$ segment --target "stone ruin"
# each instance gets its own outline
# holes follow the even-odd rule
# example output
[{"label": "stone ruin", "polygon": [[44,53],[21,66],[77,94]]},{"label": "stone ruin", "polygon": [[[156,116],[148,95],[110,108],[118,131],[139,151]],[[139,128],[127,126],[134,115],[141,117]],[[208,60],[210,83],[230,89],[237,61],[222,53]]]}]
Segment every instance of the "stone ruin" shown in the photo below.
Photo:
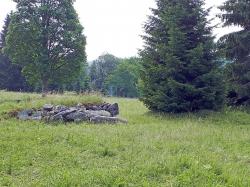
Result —
[{"label": "stone ruin", "polygon": [[73,107],[69,107],[61,105],[57,105],[45,104],[42,109],[38,109],[25,110],[21,111],[17,114],[17,118],[20,120],[35,120],[39,121],[43,120],[47,122],[74,122],[79,123],[84,122],[88,122],[97,124],[102,123],[114,124],[119,123],[127,123],[127,121],[123,119],[116,117],[119,113],[119,107],[117,103],[113,104],[105,103],[98,105],[87,105],[77,104],[79,105]]}]

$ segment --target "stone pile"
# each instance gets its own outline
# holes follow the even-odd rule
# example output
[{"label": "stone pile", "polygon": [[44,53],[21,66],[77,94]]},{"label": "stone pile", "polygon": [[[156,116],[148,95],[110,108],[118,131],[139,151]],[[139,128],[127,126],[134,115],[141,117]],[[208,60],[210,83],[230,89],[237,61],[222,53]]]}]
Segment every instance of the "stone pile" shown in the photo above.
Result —
[{"label": "stone pile", "polygon": [[42,109],[38,110],[24,110],[18,113],[17,118],[21,120],[44,120],[47,122],[75,122],[79,123],[83,122],[100,123],[127,123],[127,121],[116,117],[119,113],[119,107],[117,103],[113,104],[105,103],[104,104],[98,105],[85,105],[79,104],[76,106],[72,107],[68,107],[61,105],[57,105],[45,104]]}]

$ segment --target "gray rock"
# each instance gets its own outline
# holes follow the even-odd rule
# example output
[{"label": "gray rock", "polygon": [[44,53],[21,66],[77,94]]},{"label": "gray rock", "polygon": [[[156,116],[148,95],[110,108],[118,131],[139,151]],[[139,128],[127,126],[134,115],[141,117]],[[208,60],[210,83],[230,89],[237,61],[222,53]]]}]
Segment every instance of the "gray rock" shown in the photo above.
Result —
[{"label": "gray rock", "polygon": [[108,111],[102,110],[94,111],[96,110],[87,110],[86,112],[88,113],[90,117],[99,116],[111,117],[111,115]]},{"label": "gray rock", "polygon": [[49,111],[51,112],[46,112],[45,115],[47,115],[51,116],[57,114],[55,111]]},{"label": "gray rock", "polygon": [[66,116],[77,111],[77,109],[75,108],[70,108],[66,110],[58,113],[54,115],[51,114],[47,121],[67,121]]},{"label": "gray rock", "polygon": [[46,104],[43,106],[43,110],[46,111],[52,111],[54,106],[50,104]]},{"label": "gray rock", "polygon": [[43,120],[42,119],[42,116],[32,117],[34,116],[30,117],[30,120],[39,121]]},{"label": "gray rock", "polygon": [[67,107],[62,105],[54,106],[50,104],[45,104],[41,110],[24,110],[18,113],[17,117],[21,120],[44,120],[48,122],[81,122],[85,121],[89,122],[90,121],[94,123],[105,123],[110,124],[123,123],[127,123],[127,121],[119,118],[113,117],[119,114],[119,107],[117,103],[116,103],[112,105],[108,103],[104,103],[101,105],[90,105],[86,106],[86,107],[80,104],[79,104],[75,107]]},{"label": "gray rock", "polygon": [[93,111],[101,110],[99,106],[94,105],[90,105],[85,107],[87,108],[85,109],[90,110],[95,110]]},{"label": "gray rock", "polygon": [[92,109],[93,110],[97,111],[101,109],[97,106],[93,106]]},{"label": "gray rock", "polygon": [[97,124],[99,123],[101,124],[105,123],[110,124],[115,124],[120,123],[127,124],[127,121],[116,117],[110,117],[98,116],[94,116],[96,117],[91,117],[90,120],[90,122]]},{"label": "gray rock", "polygon": [[107,103],[103,103],[105,104],[101,105],[102,110],[107,110],[110,106],[111,105]]},{"label": "gray rock", "polygon": [[33,113],[31,117],[30,116],[30,120],[35,120],[39,121],[42,120],[42,112],[40,111],[36,111],[38,112]]},{"label": "gray rock", "polygon": [[48,121],[58,121],[63,122],[64,120],[63,116],[59,114],[57,114],[48,118]]},{"label": "gray rock", "polygon": [[111,113],[111,116],[115,116],[119,115],[119,107],[117,103],[110,105],[106,110]]},{"label": "gray rock", "polygon": [[86,110],[85,106],[80,103],[78,104],[77,104],[76,108],[80,110],[85,111]]},{"label": "gray rock", "polygon": [[87,113],[86,112],[76,111],[76,112],[69,114],[64,118],[68,121],[80,122],[85,121],[89,121],[89,118]]},{"label": "gray rock", "polygon": [[61,105],[57,105],[54,110],[55,114],[56,113],[62,112],[69,109],[68,107]]},{"label": "gray rock", "polygon": [[86,112],[86,108],[84,107],[82,107],[77,110],[80,112]]},{"label": "gray rock", "polygon": [[20,112],[19,112],[17,116],[18,119],[23,120],[29,120],[33,113],[33,110],[24,110]]},{"label": "gray rock", "polygon": [[20,112],[19,111],[17,118],[21,120],[42,120],[42,113],[41,111],[25,110]]},{"label": "gray rock", "polygon": [[75,108],[70,108],[66,110],[58,113],[57,115],[60,115],[64,117],[68,115],[77,111],[77,109]]}]

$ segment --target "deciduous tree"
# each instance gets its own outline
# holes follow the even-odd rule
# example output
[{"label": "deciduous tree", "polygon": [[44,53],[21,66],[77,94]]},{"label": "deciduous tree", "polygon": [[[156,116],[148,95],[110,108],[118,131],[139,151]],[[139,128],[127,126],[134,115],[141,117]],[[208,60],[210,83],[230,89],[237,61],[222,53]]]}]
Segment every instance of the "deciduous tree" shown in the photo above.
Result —
[{"label": "deciduous tree", "polygon": [[138,89],[139,73],[140,69],[141,59],[137,58],[129,58],[127,59],[121,59],[121,61],[113,73],[108,76],[106,84],[108,88],[112,91],[112,95],[120,97],[137,97],[139,96]]},{"label": "deciduous tree", "polygon": [[99,91],[104,93],[106,92],[105,83],[105,82],[107,78],[116,68],[120,61],[118,58],[110,54],[103,54],[105,55],[101,55],[98,59],[94,60],[90,67],[90,78],[92,86],[92,87],[95,91]]},{"label": "deciduous tree", "polygon": [[4,50],[13,62],[22,66],[25,77],[33,84],[41,83],[43,92],[46,92],[50,83],[55,82],[60,83],[60,84],[69,82],[80,76],[79,75],[82,67],[86,61],[85,48],[85,38],[83,34],[83,28],[80,23],[76,12],[73,6],[74,0],[14,0],[17,4],[17,9],[11,17],[11,22],[9,28],[6,44],[7,44]]}]

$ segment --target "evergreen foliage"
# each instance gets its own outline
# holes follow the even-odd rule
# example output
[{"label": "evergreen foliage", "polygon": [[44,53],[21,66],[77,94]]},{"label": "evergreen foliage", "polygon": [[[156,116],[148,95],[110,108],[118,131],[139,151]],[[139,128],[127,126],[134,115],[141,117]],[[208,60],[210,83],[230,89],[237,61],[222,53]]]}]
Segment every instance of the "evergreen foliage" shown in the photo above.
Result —
[{"label": "evergreen foliage", "polygon": [[30,91],[31,89],[28,85],[21,73],[22,68],[19,66],[21,65],[13,64],[8,57],[4,54],[3,54],[2,50],[6,45],[6,38],[10,21],[11,20],[10,15],[7,15],[6,19],[5,20],[2,32],[0,34],[0,89],[5,89],[11,91]]},{"label": "evergreen foliage", "polygon": [[227,0],[220,8],[223,12],[220,16],[225,26],[238,26],[242,28],[240,31],[231,33],[222,37],[219,41],[219,45],[220,49],[224,52],[226,58],[230,59],[233,63],[229,64],[226,69],[227,84],[229,88],[228,99],[229,97],[229,104],[234,105],[250,105],[250,1],[246,0]]},{"label": "evergreen foliage", "polygon": [[13,62],[22,66],[25,77],[34,85],[40,82],[43,92],[46,92],[50,84],[56,82],[59,84],[67,83],[72,81],[79,77],[81,69],[86,61],[85,48],[85,38],[82,33],[83,29],[78,19],[78,16],[73,6],[74,0],[14,0],[17,4],[17,11],[12,15],[6,43],[7,44],[4,50]]},{"label": "evergreen foliage", "polygon": [[152,10],[153,15],[149,16],[149,20],[145,25],[145,30],[146,34],[143,38],[145,42],[144,50],[140,51],[143,59],[141,75],[142,80],[140,86],[142,95],[141,100],[152,110],[156,111],[180,113],[181,112],[191,112],[206,109],[218,109],[223,105],[224,97],[224,88],[219,67],[221,65],[216,61],[216,57],[212,33],[212,29],[209,25],[207,18],[209,11],[203,8],[204,4],[204,0],[157,0],[157,8]]}]

